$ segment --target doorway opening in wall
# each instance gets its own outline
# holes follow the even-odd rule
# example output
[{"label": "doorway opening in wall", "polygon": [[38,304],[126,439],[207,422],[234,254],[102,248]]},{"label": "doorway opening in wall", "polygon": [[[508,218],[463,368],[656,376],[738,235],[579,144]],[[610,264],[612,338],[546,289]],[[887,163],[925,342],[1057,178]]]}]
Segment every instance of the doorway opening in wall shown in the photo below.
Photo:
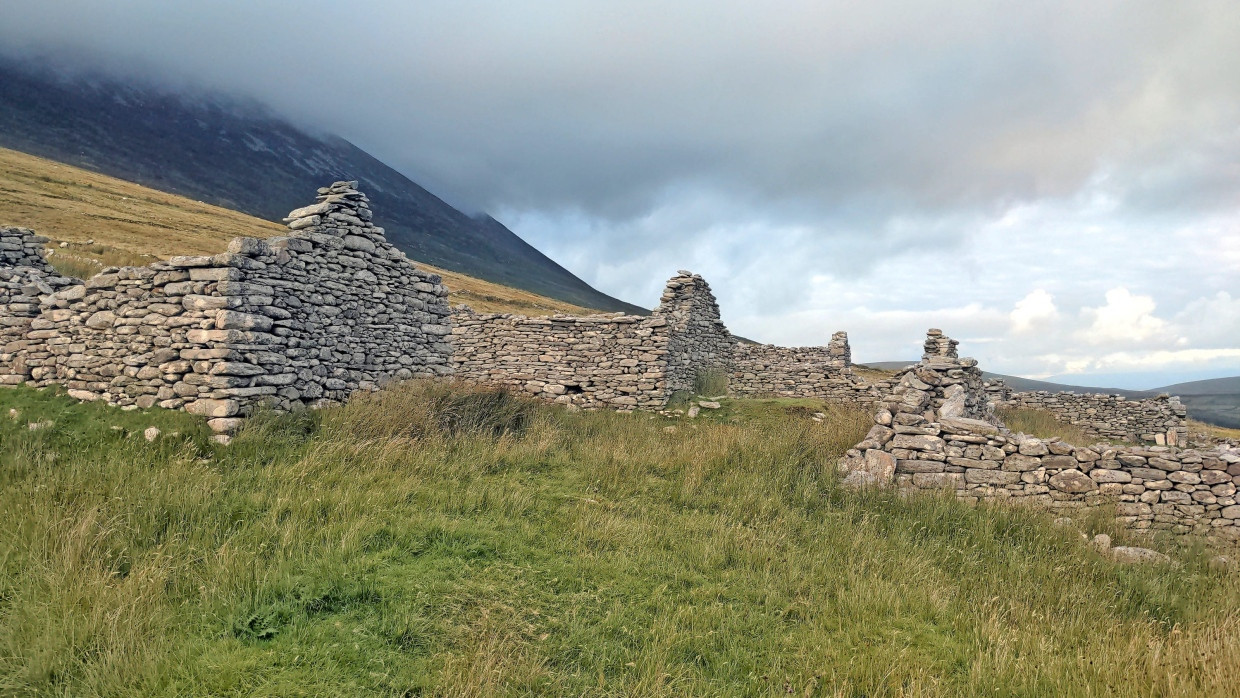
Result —
[{"label": "doorway opening in wall", "polygon": [[726,396],[728,383],[728,373],[720,367],[703,367],[696,370],[694,374],[693,388],[694,394],[705,396]]}]

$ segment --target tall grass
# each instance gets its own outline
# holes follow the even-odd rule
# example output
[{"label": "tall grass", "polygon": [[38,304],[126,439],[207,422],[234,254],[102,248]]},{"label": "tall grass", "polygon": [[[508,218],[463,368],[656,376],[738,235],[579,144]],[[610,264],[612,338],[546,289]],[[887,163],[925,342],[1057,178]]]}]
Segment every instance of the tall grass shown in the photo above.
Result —
[{"label": "tall grass", "polygon": [[998,411],[998,416],[1011,431],[1018,432],[1043,439],[1057,437],[1066,443],[1085,446],[1107,440],[1105,438],[1080,427],[1058,420],[1052,412],[1035,409],[1006,409]]},{"label": "tall grass", "polygon": [[328,425],[348,438],[365,440],[402,438],[421,439],[445,436],[491,436],[520,435],[540,414],[534,402],[519,398],[504,389],[486,388],[459,382],[418,381],[404,384],[398,389],[358,395],[346,408],[329,412]]},{"label": "tall grass", "polygon": [[55,248],[46,261],[62,275],[83,279],[88,279],[97,274],[104,268],[110,266],[142,266],[155,260],[148,255],[141,255],[117,248],[96,244],[76,244],[69,248]]},{"label": "tall grass", "polygon": [[1223,427],[1203,422],[1197,420],[1189,419],[1187,424],[1191,437],[1212,440],[1225,440],[1229,439],[1240,440],[1240,429],[1234,428]]},{"label": "tall grass", "polygon": [[708,396],[722,396],[727,394],[728,382],[729,377],[727,371],[721,368],[700,368],[694,374],[694,391],[697,395]]},{"label": "tall grass", "polygon": [[94,260],[65,254],[55,254],[47,258],[48,263],[61,275],[80,279],[87,279],[97,274],[104,267]]},{"label": "tall grass", "polygon": [[[454,388],[415,383],[318,413],[259,416],[225,449],[210,443],[199,419],[170,411],[125,412],[24,388],[0,393],[0,695],[1071,695],[1228,695],[1240,679],[1240,581],[1177,552],[1181,567],[1120,568],[1038,513],[836,488],[835,460],[869,428],[868,416],[801,401],[737,401],[686,423],[642,414],[572,413],[478,390],[453,401]],[[139,436],[152,423],[164,434],[151,444]],[[827,412],[824,423],[810,421],[805,410]],[[26,423],[45,420],[55,425],[32,432]]]}]

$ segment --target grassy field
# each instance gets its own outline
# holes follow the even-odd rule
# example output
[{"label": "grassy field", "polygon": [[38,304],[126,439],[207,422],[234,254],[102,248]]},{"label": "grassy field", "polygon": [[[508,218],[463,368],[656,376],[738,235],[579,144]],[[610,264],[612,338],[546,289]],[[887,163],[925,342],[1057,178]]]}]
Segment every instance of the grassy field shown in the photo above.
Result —
[{"label": "grassy field", "polygon": [[[0,225],[24,226],[52,239],[52,261],[63,273],[83,277],[95,274],[104,266],[142,264],[176,255],[213,254],[223,251],[232,237],[269,237],[286,233],[284,226],[236,212],[19,152],[0,148]],[[420,267],[440,274],[451,291],[450,302],[468,304],[482,312],[505,312],[532,315],[559,313],[581,314],[592,311],[515,288],[508,287],[419,263]],[[68,248],[59,248],[60,241],[70,243]],[[312,202],[313,192],[307,192],[307,203]]]},{"label": "grassy field", "polygon": [[[1240,681],[1240,577],[1209,569],[1198,550],[1170,550],[1179,566],[1120,567],[1092,551],[1073,530],[1054,527],[1044,514],[837,488],[833,463],[868,428],[867,416],[806,401],[734,401],[691,422],[646,415],[571,412],[444,384],[414,383],[322,413],[258,417],[227,449],[213,445],[200,419],[176,411],[123,411],[28,388],[0,390],[0,696],[585,695],[597,696],[1232,695]],[[148,444],[141,432],[154,424],[163,434]]]}]

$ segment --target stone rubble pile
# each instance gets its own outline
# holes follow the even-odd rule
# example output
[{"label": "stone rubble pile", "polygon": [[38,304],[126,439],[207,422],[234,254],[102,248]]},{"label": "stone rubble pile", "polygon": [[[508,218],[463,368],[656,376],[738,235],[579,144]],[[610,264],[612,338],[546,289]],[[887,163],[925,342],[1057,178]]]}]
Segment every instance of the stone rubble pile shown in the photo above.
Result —
[{"label": "stone rubble pile", "polygon": [[1228,541],[1240,541],[1240,509],[1235,496],[1240,480],[1240,449],[1221,446],[1208,452],[1155,445],[1117,448],[1106,444],[1083,446],[1010,433],[993,415],[975,360],[956,358],[954,344],[936,330],[930,330],[922,362],[902,372],[896,390],[880,404],[871,432],[840,462],[845,484],[856,486],[894,485],[902,489],[945,490],[966,501],[999,500],[1068,512],[1114,503],[1118,522],[1136,531],[1167,530],[1176,533],[1196,533]]}]

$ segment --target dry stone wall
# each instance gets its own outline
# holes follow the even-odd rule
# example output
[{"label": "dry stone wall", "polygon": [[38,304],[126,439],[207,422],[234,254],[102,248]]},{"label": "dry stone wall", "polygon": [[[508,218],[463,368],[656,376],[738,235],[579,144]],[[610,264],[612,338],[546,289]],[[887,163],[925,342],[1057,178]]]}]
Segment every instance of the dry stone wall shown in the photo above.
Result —
[{"label": "dry stone wall", "polygon": [[29,377],[29,351],[32,346],[41,344],[40,340],[30,338],[31,324],[40,314],[41,298],[67,288],[81,285],[80,280],[64,278],[48,264],[42,254],[43,246],[48,240],[24,228],[6,227],[0,229],[0,385],[13,385],[25,382]]},{"label": "dry stone wall", "polygon": [[454,374],[459,378],[480,383],[505,386],[546,400],[588,408],[609,407],[624,410],[661,408],[676,390],[692,390],[699,371],[728,372],[736,342],[719,318],[718,306],[707,283],[699,276],[683,270],[667,282],[659,307],[649,317],[617,315],[530,317],[506,314],[478,314],[462,306],[456,311],[452,340]]},{"label": "dry stone wall", "polygon": [[533,317],[503,314],[477,314],[463,307],[455,313],[452,340],[454,346],[453,367],[457,378],[485,384],[503,386],[549,401],[589,408],[610,407],[619,409],[658,408],[666,402],[668,336],[665,318],[618,315]]},{"label": "dry stone wall", "polygon": [[[882,406],[889,418],[856,453],[864,461],[880,457],[895,438],[944,434],[943,419],[963,419],[994,425],[991,402],[1048,409],[1067,421],[1112,438],[1162,438],[1171,445],[1184,444],[1184,410],[1177,400],[1125,401],[1114,396],[1009,394],[1003,385],[983,386],[975,361],[957,358],[956,342],[936,330],[928,334],[923,362],[899,373],[893,381],[868,382],[853,374],[847,335],[838,331],[825,347],[790,348],[738,343],[725,327],[710,287],[700,276],[682,271],[668,281],[658,307],[650,317],[615,315],[537,318],[449,309],[441,279],[417,269],[373,223],[367,197],[350,181],[320,189],[316,203],[289,214],[289,235],[272,239],[237,238],[222,255],[171,258],[145,267],[109,268],[85,282],[60,276],[43,258],[44,239],[22,228],[0,228],[0,384],[63,384],[73,396],[137,409],[156,405],[205,415],[215,430],[231,431],[261,404],[285,411],[345,399],[353,391],[377,389],[393,380],[454,374],[462,379],[509,387],[553,402],[627,410],[662,408],[676,391],[694,391],[705,374],[727,377],[729,395],[809,397],[845,404]],[[944,456],[894,459],[946,463],[941,471],[901,472],[913,484],[950,479],[976,486]],[[1021,495],[1040,496],[1039,485],[1019,478]],[[973,475],[1003,481],[1004,491],[1013,491],[1012,475]],[[1003,446],[988,434],[985,446]]]},{"label": "dry stone wall", "polygon": [[893,384],[881,382],[870,383],[853,374],[847,333],[836,332],[827,346],[793,348],[737,342],[721,320],[718,305],[708,284],[698,275],[682,270],[668,281],[659,304],[650,317],[615,315],[531,317],[505,314],[479,314],[461,305],[455,313],[453,334],[455,375],[461,379],[513,388],[545,400],[591,408],[659,409],[678,391],[699,391],[704,373],[727,380],[726,394],[736,397],[804,397],[851,405],[872,405],[891,391]]},{"label": "dry stone wall", "polygon": [[1040,507],[1070,515],[1105,504],[1113,505],[1119,522],[1133,530],[1199,534],[1227,542],[1240,542],[1240,509],[1235,494],[1240,482],[1240,449],[1224,446],[1205,451],[1162,446],[1071,445],[1055,439],[1043,440],[1011,432],[994,416],[975,361],[955,357],[954,344],[934,329],[927,338],[927,352],[920,363],[900,373],[895,391],[880,403],[871,432],[840,463],[847,484],[858,486],[893,484],[901,489],[947,491],[966,501],[1000,501]]},{"label": "dry stone wall", "polygon": [[713,372],[726,378],[731,369],[737,342],[722,322],[717,302],[706,281],[699,275],[681,269],[676,276],[669,280],[653,315],[667,321],[667,392],[694,391],[698,376]]},{"label": "dry stone wall", "polygon": [[1187,409],[1177,397],[1166,395],[1145,399],[1128,399],[1123,395],[1043,391],[1011,392],[1001,380],[991,382],[986,388],[997,408],[1044,410],[1052,414],[1061,421],[1077,426],[1104,439],[1134,442],[1152,442],[1159,445],[1187,445]]},{"label": "dry stone wall", "polygon": [[[205,415],[216,431],[230,431],[261,403],[280,409],[295,409],[324,400],[341,400],[354,390],[376,388],[393,379],[450,374],[450,312],[439,277],[419,271],[373,226],[366,197],[347,181],[320,190],[317,203],[289,215],[290,235],[271,239],[237,238],[222,255],[175,258],[143,267],[110,268],[82,284],[44,273],[45,287],[38,289],[38,312],[15,338],[8,334],[0,358],[0,373],[7,383],[64,384],[79,399],[99,399],[130,408],[158,405]],[[6,328],[27,311],[31,294],[7,292]],[[7,244],[2,273],[13,279],[30,277],[29,267],[11,266]],[[23,260],[43,242],[21,230]]]},{"label": "dry stone wall", "polygon": [[30,229],[18,227],[0,227],[0,266],[10,270],[23,268],[49,275],[58,274],[45,258],[43,248],[48,241],[46,237],[37,235]]},{"label": "dry stone wall", "polygon": [[873,404],[890,391],[893,386],[883,382],[871,383],[855,375],[851,369],[851,354],[846,331],[833,333],[829,344],[824,347],[782,347],[774,345],[742,344],[737,347],[728,392],[736,397],[789,397],[822,399],[836,404],[868,405]]}]

